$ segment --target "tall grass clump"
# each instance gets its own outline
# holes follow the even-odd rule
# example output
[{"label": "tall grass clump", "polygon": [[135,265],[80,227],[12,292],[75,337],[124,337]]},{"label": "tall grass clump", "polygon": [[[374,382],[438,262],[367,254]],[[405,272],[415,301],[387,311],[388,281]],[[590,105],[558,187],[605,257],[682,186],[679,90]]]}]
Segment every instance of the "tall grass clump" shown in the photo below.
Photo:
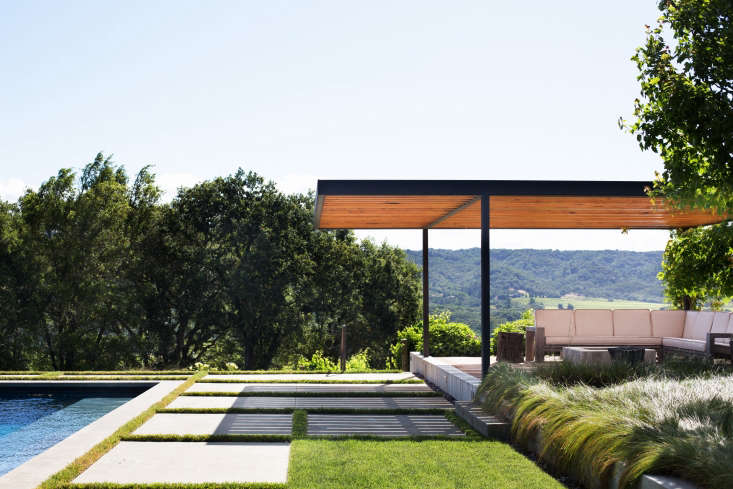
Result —
[{"label": "tall grass clump", "polygon": [[541,368],[536,372],[523,372],[506,365],[493,366],[480,389],[488,409],[509,412],[512,417],[512,432],[516,441],[527,446],[536,438],[540,457],[591,486],[595,477],[607,482],[615,462],[625,462],[621,480],[621,487],[632,487],[641,475],[648,473],[675,475],[708,488],[733,487],[733,391],[733,372],[713,365],[670,364],[670,367],[609,367],[607,372],[593,373],[591,379],[605,378],[610,384],[593,387],[583,381],[584,369],[565,365]]}]

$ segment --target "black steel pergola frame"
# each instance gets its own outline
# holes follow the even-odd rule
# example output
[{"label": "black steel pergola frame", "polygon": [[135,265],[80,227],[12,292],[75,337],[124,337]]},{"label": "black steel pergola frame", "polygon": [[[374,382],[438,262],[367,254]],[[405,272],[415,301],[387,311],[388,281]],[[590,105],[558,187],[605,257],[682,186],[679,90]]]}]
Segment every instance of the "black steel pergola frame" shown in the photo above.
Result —
[{"label": "black steel pergola frame", "polygon": [[642,181],[589,181],[483,180],[319,180],[317,187],[314,224],[319,227],[324,195],[352,196],[428,196],[473,195],[474,199],[449,212],[422,228],[423,237],[423,355],[427,357],[430,353],[428,329],[429,325],[429,293],[428,230],[449,217],[459,212],[480,199],[481,203],[481,304],[482,378],[486,375],[490,366],[490,208],[491,196],[548,196],[571,197],[645,197],[647,189],[652,187],[652,182]]}]

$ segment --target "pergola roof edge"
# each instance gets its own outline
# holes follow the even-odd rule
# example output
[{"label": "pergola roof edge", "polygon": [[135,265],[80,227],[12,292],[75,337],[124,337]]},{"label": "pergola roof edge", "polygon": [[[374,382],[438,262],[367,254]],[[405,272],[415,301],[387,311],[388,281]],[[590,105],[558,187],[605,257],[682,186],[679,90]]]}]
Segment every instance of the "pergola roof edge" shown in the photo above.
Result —
[{"label": "pergola roof edge", "polygon": [[664,199],[651,200],[645,192],[653,183],[642,181],[572,181],[550,180],[318,180],[314,221],[317,228],[328,229],[472,229],[480,228],[480,206],[477,198],[485,195],[491,198],[491,229],[665,229],[691,227],[716,223],[727,219],[708,211],[700,210],[680,210],[668,205]]}]

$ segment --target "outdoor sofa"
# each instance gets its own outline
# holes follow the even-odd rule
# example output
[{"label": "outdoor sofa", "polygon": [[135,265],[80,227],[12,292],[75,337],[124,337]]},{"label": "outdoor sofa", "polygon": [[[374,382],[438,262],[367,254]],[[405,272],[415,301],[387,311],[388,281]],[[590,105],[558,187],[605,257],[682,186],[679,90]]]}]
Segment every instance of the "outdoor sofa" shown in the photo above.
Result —
[{"label": "outdoor sofa", "polygon": [[535,310],[535,361],[544,361],[545,353],[560,352],[564,346],[641,346],[656,350],[661,356],[668,352],[674,352],[711,357],[721,357],[733,359],[733,315],[728,312],[698,311],[660,311],[617,309],[578,309],[574,310]]}]

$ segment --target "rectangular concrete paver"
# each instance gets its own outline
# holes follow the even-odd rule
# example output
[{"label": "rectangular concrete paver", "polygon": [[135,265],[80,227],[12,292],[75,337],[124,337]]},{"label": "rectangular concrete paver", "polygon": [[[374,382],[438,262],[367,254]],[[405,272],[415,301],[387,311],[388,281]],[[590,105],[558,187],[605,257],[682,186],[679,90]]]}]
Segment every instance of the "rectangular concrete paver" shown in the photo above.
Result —
[{"label": "rectangular concrete paver", "polygon": [[123,442],[116,446],[75,479],[73,483],[94,483],[105,482],[125,484],[176,483],[268,482],[281,483],[286,482],[290,447],[288,443],[248,443],[158,442]]},{"label": "rectangular concrete paver", "polygon": [[466,436],[463,432],[443,416],[437,415],[308,415],[308,435],[324,435],[328,436],[349,435],[405,436],[416,435],[433,435]]},{"label": "rectangular concrete paver", "polygon": [[413,373],[409,372],[400,372],[398,373],[348,373],[342,374],[338,373],[328,374],[226,374],[208,375],[202,380],[240,380],[244,382],[251,380],[265,381],[270,380],[291,380],[296,381],[311,380],[329,380],[366,381],[392,381],[413,379],[417,379]]},{"label": "rectangular concrete paver", "polygon": [[294,397],[253,397],[213,396],[180,396],[170,403],[167,407],[172,409],[189,408],[197,409],[214,408],[224,409],[233,408],[242,408],[246,409],[261,408],[270,408],[274,409],[291,408],[296,408],[296,401]]},{"label": "rectangular concrete paver", "polygon": [[158,413],[134,432],[135,435],[150,435],[154,434],[171,435],[251,434],[279,434],[290,435],[292,430],[292,414],[224,414]]},{"label": "rectangular concrete paver", "polygon": [[341,392],[345,393],[352,392],[429,392],[432,390],[425,384],[301,384],[295,383],[291,384],[281,383],[215,383],[197,382],[189,388],[187,392]]},{"label": "rectangular concrete paver", "polygon": [[209,396],[180,396],[167,407],[172,408],[191,408],[195,409],[214,408],[271,408],[275,409],[288,408],[311,409],[323,408],[346,409],[448,409],[453,407],[451,403],[441,397],[241,397]]}]

